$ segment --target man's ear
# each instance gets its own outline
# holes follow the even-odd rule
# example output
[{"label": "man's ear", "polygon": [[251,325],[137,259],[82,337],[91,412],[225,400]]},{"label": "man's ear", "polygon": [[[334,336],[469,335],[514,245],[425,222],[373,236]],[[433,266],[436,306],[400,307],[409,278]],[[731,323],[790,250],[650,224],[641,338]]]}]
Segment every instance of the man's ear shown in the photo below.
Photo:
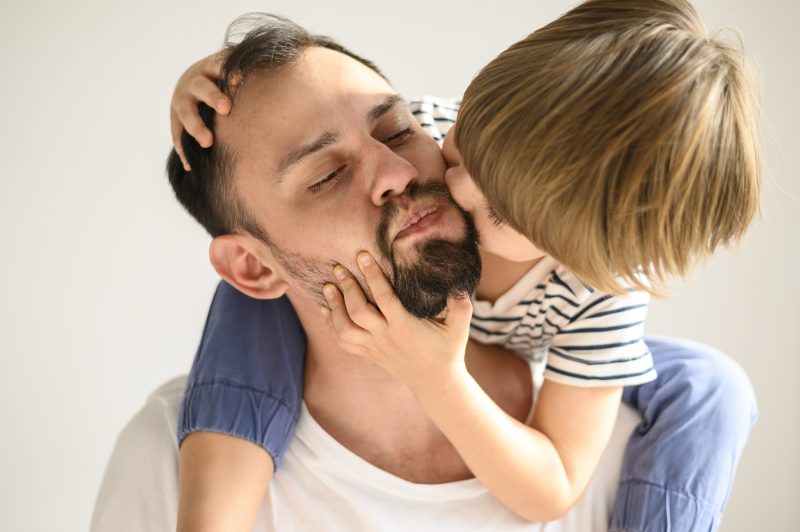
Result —
[{"label": "man's ear", "polygon": [[274,260],[269,250],[262,251],[251,236],[235,234],[228,234],[214,238],[210,245],[209,254],[212,265],[222,278],[241,292],[251,297],[259,299],[271,299],[281,297],[286,291],[289,286],[274,268]]}]

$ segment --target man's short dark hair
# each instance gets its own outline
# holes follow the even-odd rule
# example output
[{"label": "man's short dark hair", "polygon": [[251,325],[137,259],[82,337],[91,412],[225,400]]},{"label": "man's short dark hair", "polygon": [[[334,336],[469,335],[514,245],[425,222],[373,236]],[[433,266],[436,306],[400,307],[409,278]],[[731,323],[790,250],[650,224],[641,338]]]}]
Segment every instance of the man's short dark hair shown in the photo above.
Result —
[{"label": "man's short dark hair", "polygon": [[[231,175],[235,154],[215,137],[213,147],[203,148],[184,130],[181,135],[181,144],[192,171],[185,171],[176,150],[171,151],[167,161],[167,175],[178,200],[196,220],[214,237],[235,232],[246,232],[270,245],[270,241],[266,232],[248,211],[242,199],[236,194]],[[318,46],[342,53],[360,62],[386,79],[374,64],[352,52],[328,37],[312,35],[302,27],[283,17],[262,13],[252,13],[238,18],[227,28],[225,44],[220,54],[225,58],[218,86],[233,102],[234,94],[232,79],[238,78],[243,82],[252,74],[269,71],[281,66],[296,62],[307,48]],[[200,116],[207,127],[214,132],[215,110],[200,102],[199,107]]]}]

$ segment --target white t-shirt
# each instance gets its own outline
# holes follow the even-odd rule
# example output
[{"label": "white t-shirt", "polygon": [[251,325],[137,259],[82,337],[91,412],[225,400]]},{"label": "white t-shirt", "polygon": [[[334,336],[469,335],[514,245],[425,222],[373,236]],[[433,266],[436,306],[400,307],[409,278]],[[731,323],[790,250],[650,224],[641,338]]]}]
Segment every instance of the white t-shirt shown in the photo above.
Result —
[{"label": "white t-shirt", "polygon": [[[274,477],[254,528],[256,532],[395,531],[460,531],[589,532],[606,530],[615,496],[624,450],[631,432],[639,421],[638,414],[623,404],[610,441],[592,483],[575,507],[562,520],[543,524],[528,523],[515,516],[493,497],[477,479],[434,485],[408,482],[368,463],[341,445],[318,425],[304,406],[294,436],[289,445],[280,468]],[[151,395],[145,405],[120,434],[101,486],[91,527],[92,532],[173,532],[176,526],[178,499],[178,448],[175,436],[179,407],[186,381],[186,377],[179,377],[162,386]]]}]

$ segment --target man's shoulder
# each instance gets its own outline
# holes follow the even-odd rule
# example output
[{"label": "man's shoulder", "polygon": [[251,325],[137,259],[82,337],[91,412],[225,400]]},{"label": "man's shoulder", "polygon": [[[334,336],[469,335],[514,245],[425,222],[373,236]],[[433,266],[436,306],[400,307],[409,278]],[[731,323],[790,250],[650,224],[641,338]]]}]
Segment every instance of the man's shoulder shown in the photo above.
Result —
[{"label": "man's shoulder", "polygon": [[174,529],[176,523],[178,488],[177,480],[178,458],[178,447],[176,430],[181,402],[187,377],[181,376],[166,382],[149,395],[142,407],[127,424],[118,437],[103,479],[96,503],[91,528],[92,532],[103,532],[110,529],[119,532],[143,530],[163,530]]},{"label": "man's shoulder", "polygon": [[161,424],[167,423],[172,426],[176,426],[182,399],[183,399],[188,377],[187,375],[181,375],[170,380],[161,385],[152,392],[147,398],[144,405],[137,415],[134,419],[140,418],[146,421],[155,421],[156,417]]},{"label": "man's shoulder", "polygon": [[183,396],[187,381],[189,375],[181,375],[170,380],[161,385],[148,396],[147,403],[152,401],[168,405],[173,405],[177,400],[178,404]]},{"label": "man's shoulder", "polygon": [[183,375],[172,379],[160,386],[147,397],[143,406],[132,418],[118,436],[115,452],[126,455],[128,461],[136,455],[142,459],[172,462],[178,451],[177,434],[177,426],[180,407],[184,392],[187,376]]}]

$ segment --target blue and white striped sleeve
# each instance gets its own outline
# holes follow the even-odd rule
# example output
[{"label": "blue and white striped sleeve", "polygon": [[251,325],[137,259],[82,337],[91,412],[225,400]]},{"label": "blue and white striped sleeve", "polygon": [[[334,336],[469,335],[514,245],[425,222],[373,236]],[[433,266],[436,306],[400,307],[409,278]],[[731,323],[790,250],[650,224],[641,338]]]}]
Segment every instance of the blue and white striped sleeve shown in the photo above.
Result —
[{"label": "blue and white striped sleeve", "polygon": [[645,318],[650,295],[640,291],[631,291],[621,297],[593,292],[559,326],[558,332],[552,337],[548,350],[544,378],[566,384],[584,387],[617,386],[629,386],[642,384],[654,380],[656,376],[652,356],[643,339]]},{"label": "blue and white striped sleeve", "polygon": [[420,98],[414,98],[408,101],[410,110],[422,128],[427,133],[435,140],[440,143],[443,141],[444,137],[455,122],[460,104],[460,100],[452,98],[442,98],[429,96],[425,96]]}]

